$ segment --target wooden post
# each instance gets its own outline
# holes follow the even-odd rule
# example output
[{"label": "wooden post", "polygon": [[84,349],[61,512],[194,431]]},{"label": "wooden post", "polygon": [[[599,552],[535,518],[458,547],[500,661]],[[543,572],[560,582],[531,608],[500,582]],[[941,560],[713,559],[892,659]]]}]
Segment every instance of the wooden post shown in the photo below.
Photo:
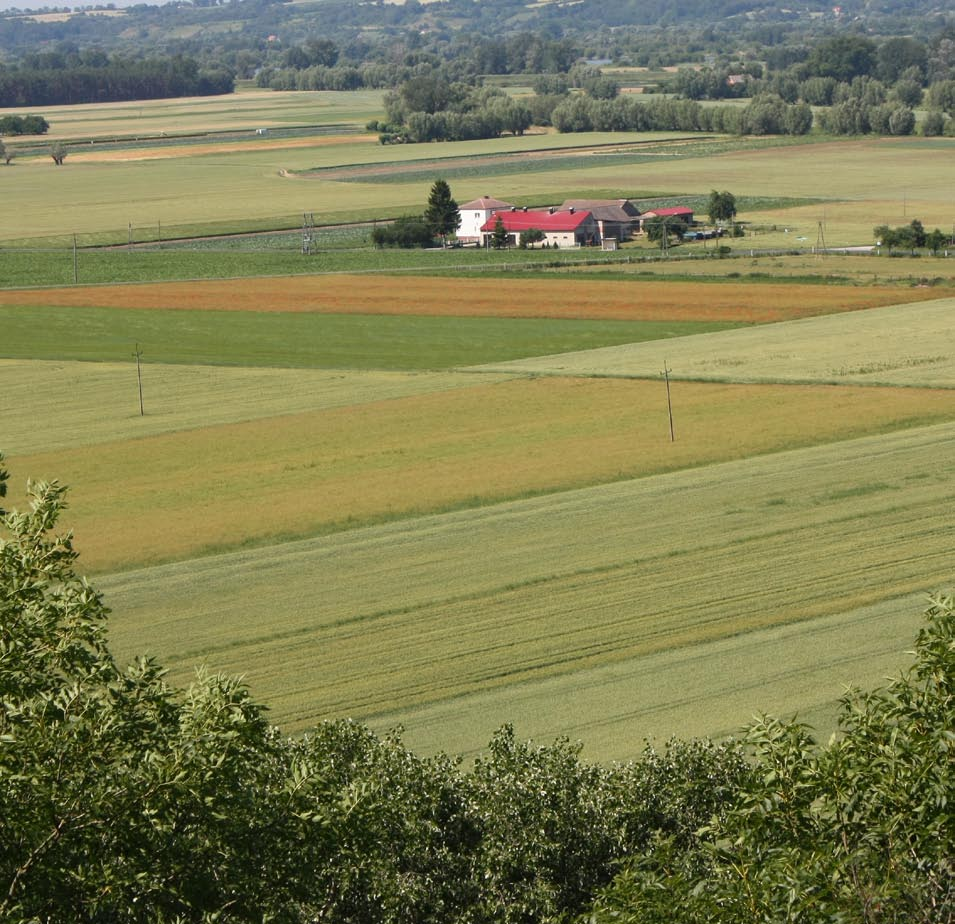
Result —
[{"label": "wooden post", "polygon": [[143,394],[141,372],[141,360],[142,352],[137,341],[134,355],[137,362],[137,373],[139,393],[139,399],[141,416],[144,416]]},{"label": "wooden post", "polygon": [[670,441],[675,441],[672,408],[668,375],[670,371],[665,360],[664,363],[664,371],[660,374],[664,375],[666,386]]}]

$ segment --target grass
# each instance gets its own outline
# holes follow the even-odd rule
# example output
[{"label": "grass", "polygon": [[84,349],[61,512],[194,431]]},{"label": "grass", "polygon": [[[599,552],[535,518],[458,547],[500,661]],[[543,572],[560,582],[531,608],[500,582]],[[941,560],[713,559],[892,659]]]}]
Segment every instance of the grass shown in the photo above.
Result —
[{"label": "grass", "polygon": [[[666,352],[673,378],[715,381],[756,382],[818,382],[955,388],[955,337],[950,320],[955,301],[949,298],[906,305],[899,305],[735,331],[731,334],[714,333],[667,343]],[[500,371],[540,374],[650,377],[660,369],[660,345],[629,344],[622,347],[495,365]]]},{"label": "grass", "polygon": [[258,128],[282,128],[292,125],[317,125],[346,122],[361,126],[381,112],[381,93],[376,91],[358,91],[351,93],[315,92],[302,93],[261,90],[240,84],[235,95],[43,107],[31,109],[46,118],[50,124],[49,140],[71,141],[119,137],[125,138],[186,135],[192,133],[253,131]]},{"label": "grass", "polygon": [[[141,151],[75,150],[61,169],[54,168],[46,156],[24,157],[3,170],[6,208],[19,219],[0,230],[5,240],[31,240],[74,233],[123,241],[129,224],[144,231],[159,226],[215,230],[266,229],[303,212],[313,212],[321,223],[421,211],[434,178],[448,169],[465,171],[453,183],[458,202],[487,193],[518,202],[551,202],[597,190],[632,196],[635,189],[632,154],[579,157],[582,150],[605,144],[643,146],[661,144],[660,153],[639,165],[639,187],[702,202],[715,185],[753,200],[751,211],[763,226],[793,226],[793,236],[814,241],[817,221],[824,218],[829,245],[869,242],[873,226],[918,216],[928,226],[949,227],[953,194],[936,183],[944,171],[952,145],[897,139],[821,141],[817,139],[694,139],[668,154],[667,140],[678,134],[589,133],[580,135],[544,134],[484,141],[383,147],[372,137],[256,138],[252,127],[348,124],[354,127],[381,113],[380,94],[303,94],[251,91],[226,98],[60,109],[48,115],[57,132],[70,137],[155,135],[160,131],[249,131],[249,137],[206,146],[141,143]],[[506,159],[531,150],[562,152],[568,159],[560,169],[552,169],[561,157],[538,156],[530,170],[526,158],[507,166]],[[324,172],[321,179],[295,179],[295,172],[316,169]],[[363,178],[353,175],[358,164],[371,166]]]},{"label": "grass", "polygon": [[504,253],[471,249],[426,250],[376,249],[369,247],[358,250],[329,249],[306,256],[297,251],[242,252],[224,248],[214,251],[194,249],[133,249],[87,250],[79,252],[75,264],[72,248],[0,251],[0,289],[36,286],[97,285],[130,282],[212,279],[330,273],[419,272],[504,271],[543,264],[560,266],[588,261],[596,264],[621,261],[621,255],[595,249],[554,251],[545,256],[541,251],[515,249]]},{"label": "grass", "polygon": [[[145,417],[140,415],[135,361],[131,351],[119,362],[0,360],[0,387],[5,397],[1,450],[16,455],[62,450],[278,416],[385,401],[426,393],[473,386],[476,378],[472,374],[449,372],[388,372],[182,365],[147,364],[143,371]],[[509,376],[481,376],[484,383],[507,380]]]},{"label": "grass", "polygon": [[755,716],[766,713],[796,718],[814,728],[820,741],[834,731],[838,699],[849,685],[871,690],[902,669],[913,639],[921,627],[925,596],[916,594],[807,620],[688,644],[519,685],[480,691],[422,706],[388,711],[369,720],[379,734],[401,725],[405,742],[420,753],[448,752],[476,757],[506,715],[520,734],[542,742],[565,736],[583,743],[585,756],[606,762],[631,760],[645,738],[659,745],[672,736],[721,738],[735,734]]},{"label": "grass", "polygon": [[581,486],[645,477],[803,446],[955,419],[955,390],[681,385],[675,395],[679,441],[669,445],[662,388],[658,382],[537,378],[484,384],[478,377],[472,386],[131,439],[135,427],[128,414],[116,424],[126,439],[23,457],[11,456],[11,463],[37,477],[58,477],[75,486],[72,520],[88,566],[100,571],[197,556],[207,552],[329,532],[436,511],[492,504],[517,497],[566,491]]},{"label": "grass", "polygon": [[166,363],[292,367],[303,368],[420,370],[439,369],[651,339],[681,336],[695,331],[724,329],[732,323],[666,321],[646,323],[639,321],[584,321],[557,319],[428,317],[287,312],[226,311],[124,310],[110,308],[4,307],[0,309],[0,323],[4,331],[0,356],[12,359],[78,360],[115,362],[128,357],[135,342],[144,345],[147,361]]},{"label": "grass", "polygon": [[[631,755],[651,728],[661,735],[726,731],[774,695],[764,690],[701,710],[700,690],[741,692],[770,665],[805,664],[798,633],[781,635],[772,645],[736,646],[738,661],[728,661],[718,642],[841,614],[941,585],[950,578],[953,491],[952,424],[765,456],[560,494],[99,579],[113,612],[112,639],[122,657],[143,650],[159,655],[180,680],[201,660],[216,669],[243,673],[281,725],[294,731],[328,715],[407,722],[410,740],[460,750],[486,742],[486,725],[511,718],[511,703],[520,703],[521,735],[602,725],[601,741],[614,743],[594,756]],[[774,694],[788,708],[832,699],[872,667],[853,663],[853,649],[826,647],[811,688],[792,698]],[[643,666],[666,665],[666,654],[700,653],[693,674],[708,681],[682,697],[667,673],[645,674]],[[657,703],[672,711],[651,723],[635,694],[641,679],[659,687]],[[892,490],[858,496],[845,492],[860,482],[885,482]],[[910,638],[909,625],[884,646],[898,659]],[[601,669],[617,671],[618,683],[598,687]],[[874,639],[864,622],[846,637]],[[577,680],[586,692],[577,702],[568,693]],[[563,681],[563,698],[551,700],[552,684]],[[744,667],[762,664],[752,679]],[[788,504],[768,506],[781,493]]]}]

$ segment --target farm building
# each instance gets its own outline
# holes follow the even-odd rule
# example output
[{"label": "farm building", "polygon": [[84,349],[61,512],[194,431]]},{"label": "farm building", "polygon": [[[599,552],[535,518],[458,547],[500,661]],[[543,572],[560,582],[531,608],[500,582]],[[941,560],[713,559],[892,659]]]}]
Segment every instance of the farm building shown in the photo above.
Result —
[{"label": "farm building", "polygon": [[629,199],[615,199],[611,200],[601,199],[571,199],[564,201],[559,210],[566,211],[573,209],[577,211],[589,211],[597,223],[601,240],[613,239],[619,242],[629,240],[632,236],[635,228],[639,228],[640,211]]},{"label": "farm building", "polygon": [[539,229],[544,236],[540,246],[575,247],[600,244],[600,234],[598,225],[590,211],[571,208],[566,211],[548,210],[533,210],[514,208],[493,213],[481,228],[484,245],[489,245],[495,229],[497,218],[501,220],[508,235],[508,246],[517,245],[521,231]]},{"label": "farm building", "polygon": [[457,239],[463,243],[480,243],[482,239],[481,232],[482,225],[488,220],[495,211],[500,211],[513,208],[512,204],[490,197],[481,197],[459,206],[461,221],[457,234]]},{"label": "farm building", "polygon": [[643,225],[649,220],[656,218],[673,218],[681,220],[688,225],[694,224],[694,214],[693,209],[683,206],[658,208],[643,212],[639,219],[641,225],[640,230],[643,230]]}]

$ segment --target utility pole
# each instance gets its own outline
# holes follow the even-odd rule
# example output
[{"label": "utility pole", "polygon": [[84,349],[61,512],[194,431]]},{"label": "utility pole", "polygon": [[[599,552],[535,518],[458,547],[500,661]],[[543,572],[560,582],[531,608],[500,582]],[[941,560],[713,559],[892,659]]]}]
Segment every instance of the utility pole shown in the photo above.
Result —
[{"label": "utility pole", "polygon": [[139,399],[141,416],[144,416],[143,394],[141,372],[141,358],[143,354],[139,346],[138,342],[136,342],[136,348],[133,354],[135,356],[137,364],[137,373],[139,393]]},{"label": "utility pole", "polygon": [[664,370],[660,373],[665,377],[669,427],[670,441],[675,442],[672,408],[669,381],[669,369],[665,359],[664,364]]}]

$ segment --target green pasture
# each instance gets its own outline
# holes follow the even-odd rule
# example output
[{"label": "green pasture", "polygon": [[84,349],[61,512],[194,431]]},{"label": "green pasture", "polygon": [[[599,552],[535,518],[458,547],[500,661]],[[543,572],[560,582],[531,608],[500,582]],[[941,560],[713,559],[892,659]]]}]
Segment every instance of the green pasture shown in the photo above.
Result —
[{"label": "green pasture", "polygon": [[733,324],[698,322],[593,321],[549,319],[439,317],[309,313],[158,310],[126,310],[110,308],[0,307],[0,358],[115,362],[128,358],[135,343],[142,343],[147,361],[160,363],[341,369],[427,370],[599,347],[607,345],[685,336],[694,332],[725,329]]},{"label": "green pasture", "polygon": [[[357,91],[346,93],[316,91],[302,92],[262,90],[240,84],[235,95],[42,107],[29,110],[46,118],[50,125],[48,140],[71,141],[89,139],[152,137],[164,134],[168,137],[209,132],[247,132],[251,135],[256,129],[349,122],[362,129],[371,118],[377,118],[382,110],[381,91]],[[16,110],[0,110],[0,114],[16,113]]]},{"label": "green pasture", "polygon": [[[668,259],[609,263],[599,266],[574,267],[573,271],[578,277],[582,274],[594,275],[598,278],[630,278],[722,281],[733,282],[753,282],[768,281],[807,284],[851,284],[913,287],[924,282],[939,286],[944,295],[955,276],[955,259],[940,257],[903,258],[874,253],[831,253],[823,255],[810,253],[761,255],[751,256],[737,244],[725,258],[717,260],[702,258],[699,246],[673,248]],[[560,273],[568,270],[556,268],[543,271]]]},{"label": "green pasture", "polygon": [[[114,440],[27,455],[9,455],[10,464],[41,478],[57,477],[76,486],[71,502],[73,527],[89,568],[104,573],[305,538],[444,511],[483,507],[509,500],[646,477],[807,446],[955,420],[955,391],[944,390],[725,385],[685,383],[680,386],[679,441],[669,444],[663,391],[658,381],[537,377],[508,381],[472,376],[473,387],[427,391],[380,400],[356,389],[356,403],[149,436],[139,434],[135,408],[113,421]],[[149,406],[162,414],[165,403],[161,397]],[[85,408],[82,394],[69,403]],[[135,387],[125,391],[135,401]]]},{"label": "green pasture", "polygon": [[837,384],[868,384],[955,388],[955,327],[952,322],[955,299],[944,299],[878,308],[738,330],[686,337],[661,345],[628,344],[618,347],[486,366],[498,371],[540,374],[651,377],[659,373],[661,349],[665,351],[672,378],[714,381],[753,382],[811,382]]},{"label": "green pasture", "polygon": [[[99,578],[98,582],[114,612],[110,636],[120,657],[155,653],[180,681],[198,664],[245,675],[256,696],[271,705],[276,722],[297,731],[325,717],[346,715],[387,725],[401,720],[415,746],[473,751],[487,740],[487,729],[514,717],[506,703],[519,703],[520,734],[541,735],[560,729],[600,729],[596,758],[633,756],[645,735],[722,732],[744,722],[770,698],[788,712],[805,709],[824,716],[846,684],[871,681],[872,671],[904,660],[912,625],[859,619],[863,607],[892,607],[896,598],[941,587],[951,579],[954,424],[944,424],[371,528],[311,540]],[[676,675],[647,673],[667,664],[665,652],[689,660],[700,682],[681,692]],[[658,685],[668,706],[654,709],[621,699],[621,690]],[[832,647],[808,620],[839,622],[848,648]],[[752,681],[766,674],[768,664],[789,684],[764,691]],[[858,660],[857,642],[879,648],[881,661]],[[767,638],[766,629],[801,625],[806,629]],[[761,644],[726,648],[727,640],[752,637]],[[569,694],[577,679],[584,693],[578,700]],[[799,651],[806,641],[823,661]]]},{"label": "green pasture", "polygon": [[[142,374],[145,416],[140,414],[137,371],[133,351],[133,343],[117,362],[0,360],[0,389],[6,398],[0,448],[8,457],[95,445],[323,409],[340,408],[472,386],[476,377],[467,373],[304,369],[160,364],[150,362],[150,349],[146,343]],[[480,383],[504,380],[510,376],[480,376]]]},{"label": "green pasture", "polygon": [[552,266],[623,263],[646,256],[643,252],[626,253],[603,251],[597,248],[555,250],[551,251],[511,249],[503,252],[473,248],[445,249],[376,249],[370,246],[355,248],[330,247],[304,256],[300,249],[241,249],[225,244],[220,248],[153,245],[148,248],[112,248],[77,250],[75,257],[72,248],[16,250],[0,250],[0,288],[18,288],[205,279],[227,279],[256,276],[285,276],[336,273],[410,272],[451,274],[490,271],[503,274],[523,267],[542,268]]}]

